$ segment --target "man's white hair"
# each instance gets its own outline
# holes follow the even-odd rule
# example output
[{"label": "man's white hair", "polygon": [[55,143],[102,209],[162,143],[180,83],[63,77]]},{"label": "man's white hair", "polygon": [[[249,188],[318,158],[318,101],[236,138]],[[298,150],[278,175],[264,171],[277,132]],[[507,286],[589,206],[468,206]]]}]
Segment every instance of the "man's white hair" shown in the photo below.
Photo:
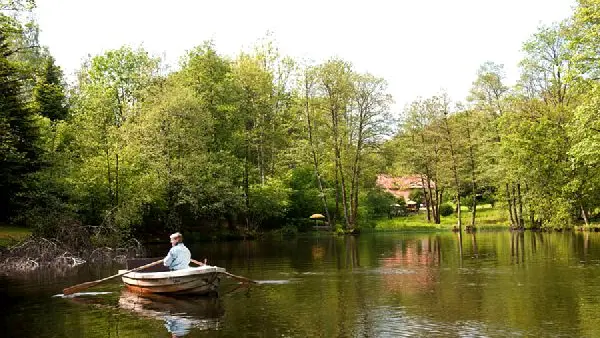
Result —
[{"label": "man's white hair", "polygon": [[180,232],[175,232],[177,233],[174,233],[170,235],[170,239],[173,240],[171,239],[181,238],[182,236]]}]

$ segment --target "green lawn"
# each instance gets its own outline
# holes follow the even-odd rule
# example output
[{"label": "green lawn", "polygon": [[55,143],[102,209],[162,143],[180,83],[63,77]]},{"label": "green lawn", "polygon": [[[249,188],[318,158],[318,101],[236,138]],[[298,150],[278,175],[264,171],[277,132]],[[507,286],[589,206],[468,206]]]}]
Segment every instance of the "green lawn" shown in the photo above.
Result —
[{"label": "green lawn", "polygon": [[[412,214],[405,217],[396,217],[392,219],[381,219],[376,222],[375,231],[444,231],[451,230],[457,223],[457,218],[456,214],[444,217],[441,217],[441,224],[428,223],[426,213],[422,211],[417,214]],[[491,206],[483,206],[477,209],[476,218],[476,227],[480,229],[491,228],[508,228],[508,221],[504,210],[497,208],[491,208]],[[462,214],[463,228],[471,223],[471,213],[465,208],[461,208]]]},{"label": "green lawn", "polygon": [[17,242],[31,235],[31,230],[26,228],[17,227],[0,225],[0,247],[5,247]]}]

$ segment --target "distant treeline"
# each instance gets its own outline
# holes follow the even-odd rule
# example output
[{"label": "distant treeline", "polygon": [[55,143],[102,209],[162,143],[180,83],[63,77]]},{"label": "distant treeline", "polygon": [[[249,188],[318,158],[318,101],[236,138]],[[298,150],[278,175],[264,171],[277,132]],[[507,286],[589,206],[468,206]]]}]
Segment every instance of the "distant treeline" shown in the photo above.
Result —
[{"label": "distant treeline", "polygon": [[266,40],[232,58],[220,55],[210,41],[188,51],[177,69],[167,72],[162,60],[139,48],[122,47],[88,59],[80,66],[75,83],[68,87],[50,52],[37,41],[38,25],[29,19],[34,1],[0,1],[0,8],[0,172],[0,222],[32,226],[40,235],[51,236],[60,228],[85,227],[101,241],[198,227],[217,232],[248,232],[278,228],[286,224],[302,228],[312,213],[323,213],[327,222],[349,229],[365,225],[396,200],[375,186],[376,173],[420,174],[427,187],[422,194],[431,222],[439,222],[439,206],[446,200],[473,205],[484,196],[506,206],[514,227],[556,225],[563,226],[579,219],[588,222],[600,204],[600,171],[595,169],[600,149],[600,87],[598,83],[600,66],[600,1],[580,0],[572,19],[540,29],[524,46],[526,57],[521,63],[521,79],[512,89],[503,83],[502,66],[489,62],[482,66],[465,103],[453,103],[445,94],[417,100],[406,108],[399,124],[390,115],[391,98],[384,79],[356,71],[349,62],[335,58],[319,64],[307,64],[280,55],[272,42]]},{"label": "distant treeline", "polygon": [[[520,78],[513,87],[505,85],[502,65],[488,62],[480,67],[470,95],[464,103],[453,103],[445,94],[417,100],[406,108],[400,131],[388,146],[396,150],[395,158],[404,170],[422,174],[424,181],[437,183],[424,191],[431,219],[439,223],[438,207],[444,193],[450,193],[455,203],[467,202],[473,208],[477,201],[493,195],[493,199],[505,207],[513,228],[568,227],[577,222],[588,224],[592,218],[597,217],[600,204],[600,95],[600,0],[579,0],[573,16],[563,22],[541,27],[523,46],[524,58],[520,63]],[[475,222],[475,211],[470,221]]]}]

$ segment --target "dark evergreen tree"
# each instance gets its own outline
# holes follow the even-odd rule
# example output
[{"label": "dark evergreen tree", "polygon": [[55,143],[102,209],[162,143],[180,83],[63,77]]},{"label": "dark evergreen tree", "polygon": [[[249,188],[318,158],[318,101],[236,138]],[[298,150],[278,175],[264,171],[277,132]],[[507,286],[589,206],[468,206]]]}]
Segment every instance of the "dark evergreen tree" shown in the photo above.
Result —
[{"label": "dark evergreen tree", "polygon": [[9,47],[4,32],[0,31],[0,221],[4,221],[16,214],[18,205],[22,202],[23,194],[26,190],[29,175],[39,168],[38,158],[39,154],[38,140],[39,134],[35,122],[35,113],[23,102],[21,90],[22,86],[19,74],[15,67],[10,60],[12,52]]},{"label": "dark evergreen tree", "polygon": [[63,120],[67,117],[68,111],[66,103],[66,98],[64,88],[62,81],[62,70],[56,65],[53,57],[48,56],[43,70],[43,74],[40,75],[38,80],[34,89],[34,97],[36,104],[36,109],[40,115],[47,117],[52,121]]}]

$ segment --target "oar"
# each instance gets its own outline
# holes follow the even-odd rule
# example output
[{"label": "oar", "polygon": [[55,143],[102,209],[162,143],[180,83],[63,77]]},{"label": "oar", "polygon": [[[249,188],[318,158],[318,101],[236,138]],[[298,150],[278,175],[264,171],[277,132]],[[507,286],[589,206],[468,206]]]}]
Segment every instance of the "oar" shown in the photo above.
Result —
[{"label": "oar", "polygon": [[[248,278],[242,276],[238,276],[230,273],[228,272],[219,272],[221,273],[245,283],[254,284],[258,284],[257,282]],[[193,259],[190,261],[200,266],[205,265],[207,264],[200,262]]]},{"label": "oar", "polygon": [[226,272],[220,272],[232,278],[239,280],[239,281],[251,284],[258,284],[258,282],[242,276],[238,276],[225,271]]},{"label": "oar", "polygon": [[206,265],[207,261],[206,257],[204,260],[204,262],[202,262],[192,259],[189,260],[199,266],[201,266]]},{"label": "oar", "polygon": [[163,262],[163,259],[147,264],[127,271],[119,273],[118,274],[101,279],[93,281],[83,283],[79,284],[63,289],[63,295],[69,295],[81,291],[99,284],[103,282],[117,277],[122,276],[128,273],[137,271],[145,269],[159,264]]}]

